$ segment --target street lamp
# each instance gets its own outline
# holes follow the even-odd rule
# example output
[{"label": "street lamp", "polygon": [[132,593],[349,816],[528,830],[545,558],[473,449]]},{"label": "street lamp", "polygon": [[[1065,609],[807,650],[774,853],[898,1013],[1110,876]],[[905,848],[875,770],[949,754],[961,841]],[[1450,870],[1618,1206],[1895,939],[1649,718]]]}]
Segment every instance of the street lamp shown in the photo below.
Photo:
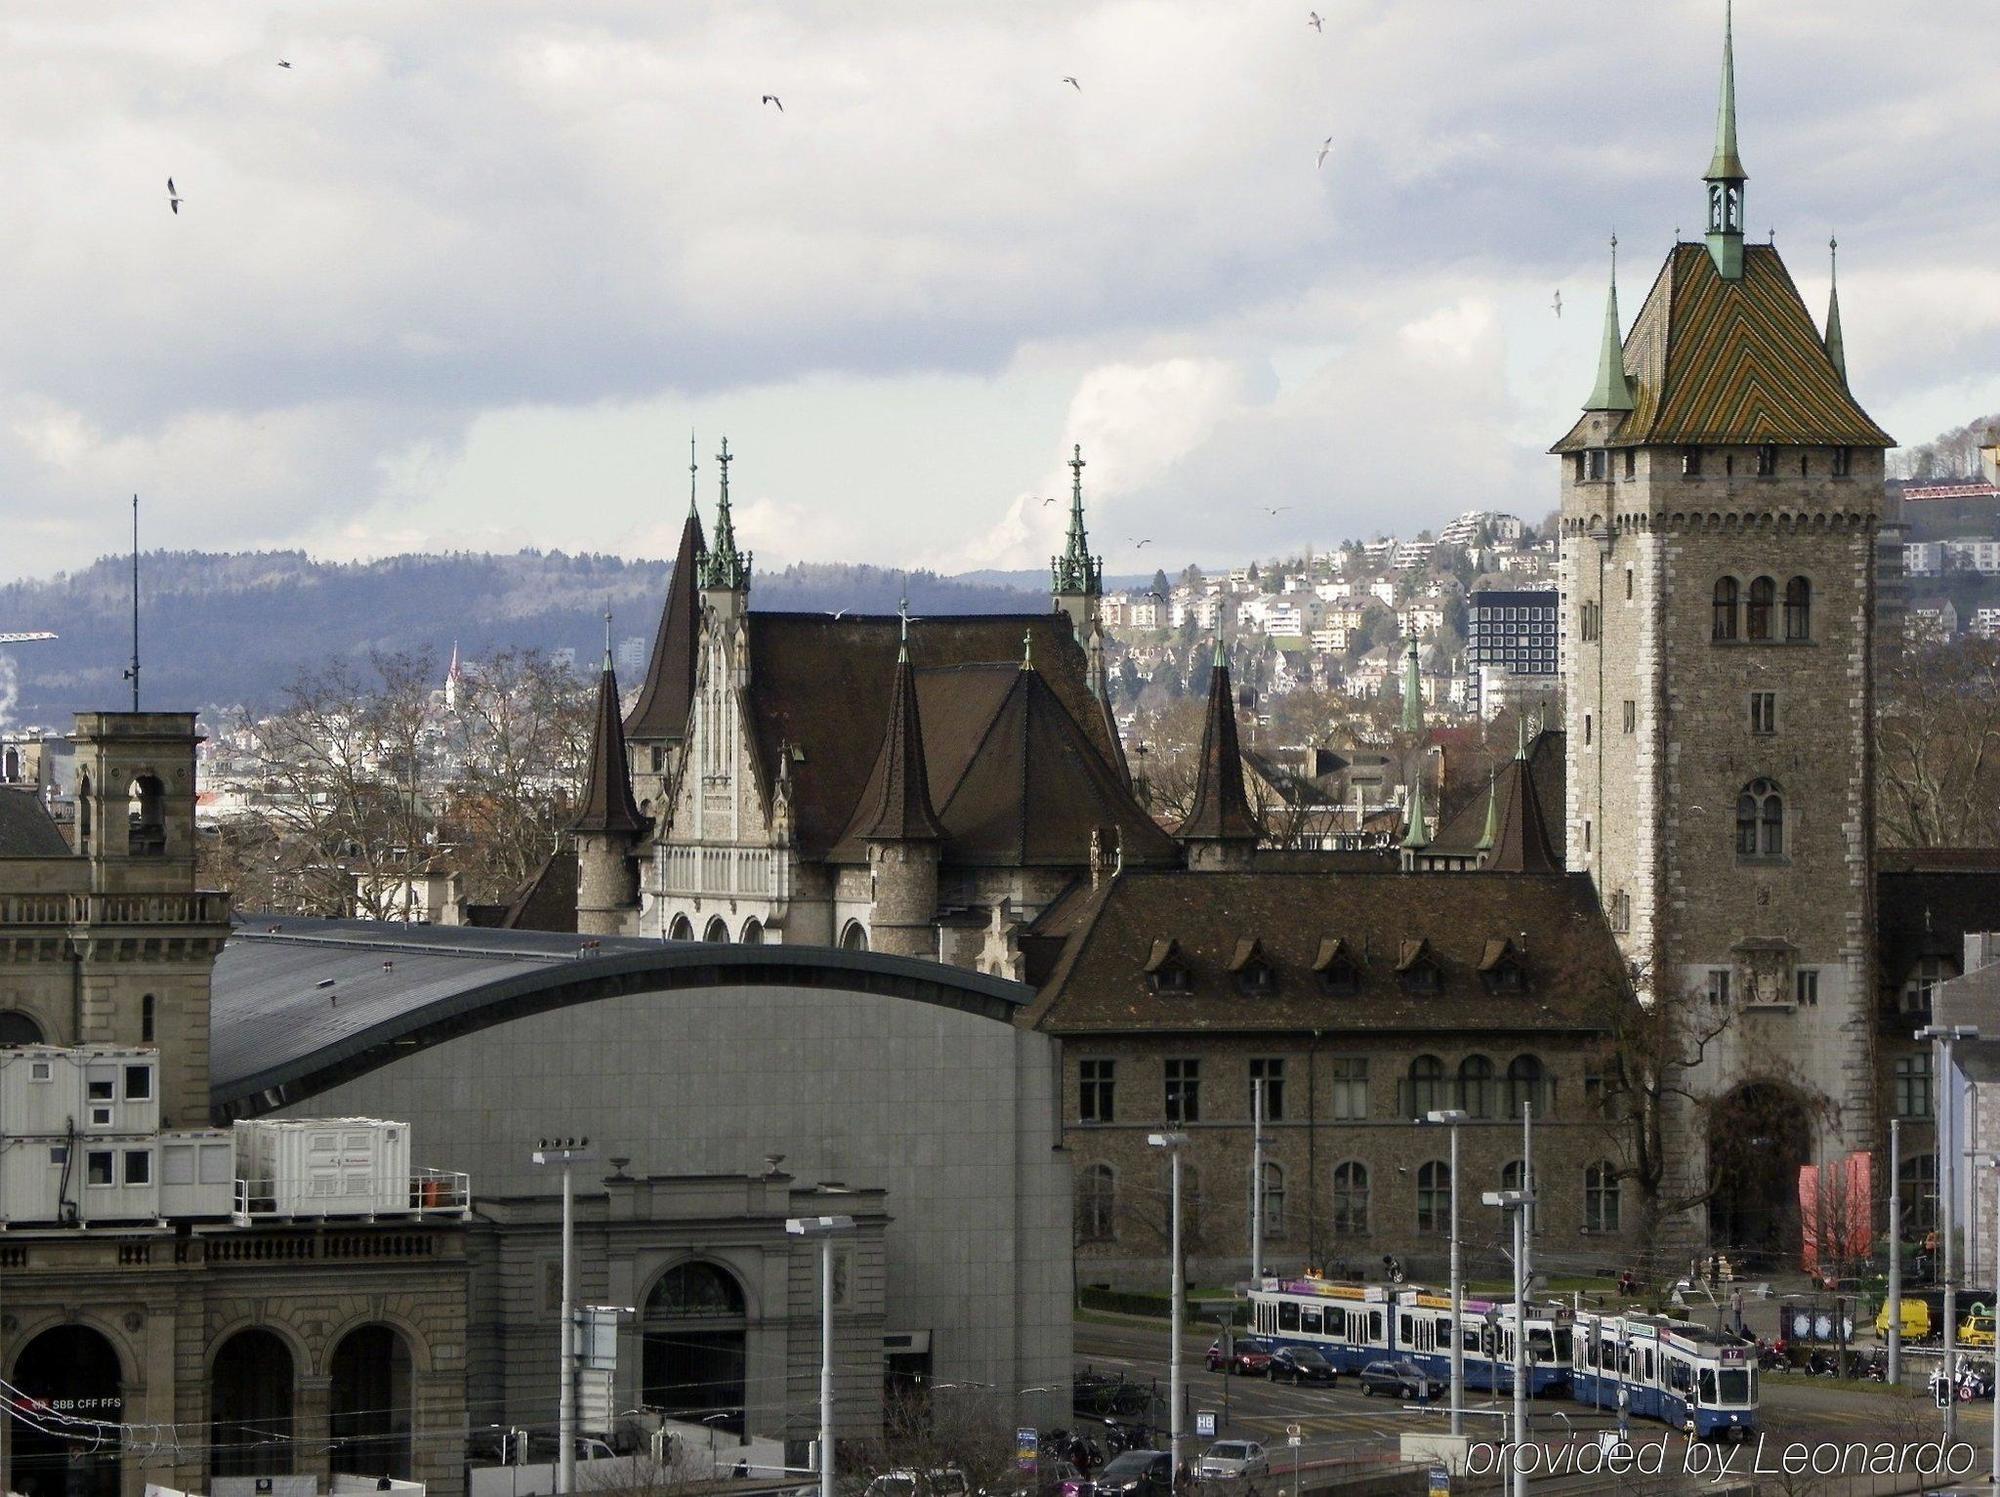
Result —
[{"label": "street lamp", "polygon": [[571,1492],[574,1486],[576,1404],[574,1284],[574,1230],[573,1165],[594,1159],[587,1137],[540,1139],[540,1147],[531,1154],[533,1165],[560,1167],[562,1180],[560,1323],[558,1369],[558,1445],[555,1492],[562,1495]]},{"label": "street lamp", "polygon": [[819,1484],[820,1497],[833,1497],[834,1491],[833,1319],[834,1289],[834,1238],[856,1232],[854,1217],[843,1215],[786,1219],[786,1232],[802,1238],[820,1239],[822,1251],[822,1362],[820,1379]]},{"label": "street lamp", "polygon": [[1514,1452],[1513,1479],[1513,1497],[1527,1497],[1526,1473],[1520,1459],[1527,1432],[1526,1398],[1528,1377],[1526,1364],[1527,1330],[1525,1323],[1526,1295],[1525,1275],[1527,1226],[1535,1201],[1534,1192],[1523,1189],[1483,1193],[1484,1204],[1505,1210],[1510,1216],[1513,1241],[1514,1304],[1513,1413],[1512,1419]]},{"label": "street lamp", "polygon": [[1936,1072],[1939,1079],[1941,1107],[1938,1118],[1940,1202],[1943,1221],[1942,1248],[1944,1336],[1941,1373],[1948,1396],[1943,1408],[1942,1437],[1947,1447],[1954,1441],[1956,1428],[1955,1368],[1956,1352],[1955,1199],[1956,1104],[1953,1094],[1953,1044],[1978,1039],[1980,1030],[1973,1026],[1932,1024],[1915,1031],[1913,1038],[1932,1041],[1940,1057]]},{"label": "street lamp", "polygon": [[1463,1436],[1464,1367],[1463,1354],[1461,1252],[1459,1205],[1460,1142],[1459,1125],[1467,1119],[1468,1113],[1461,1109],[1434,1109],[1426,1113],[1427,1123],[1448,1126],[1450,1141],[1450,1227],[1449,1250],[1450,1289],[1452,1304],[1452,1340],[1450,1360],[1450,1433],[1455,1436]]},{"label": "street lamp", "polygon": [[[1181,1203],[1182,1151],[1189,1142],[1189,1135],[1183,1132],[1163,1132],[1148,1135],[1149,1145],[1167,1150],[1171,1161],[1171,1227],[1170,1234],[1172,1301],[1169,1369],[1170,1427],[1170,1451],[1173,1480],[1178,1483],[1181,1466],[1183,1430],[1181,1367],[1181,1345],[1184,1311],[1185,1287],[1181,1251]],[[821,1497],[831,1497],[830,1491]]]}]

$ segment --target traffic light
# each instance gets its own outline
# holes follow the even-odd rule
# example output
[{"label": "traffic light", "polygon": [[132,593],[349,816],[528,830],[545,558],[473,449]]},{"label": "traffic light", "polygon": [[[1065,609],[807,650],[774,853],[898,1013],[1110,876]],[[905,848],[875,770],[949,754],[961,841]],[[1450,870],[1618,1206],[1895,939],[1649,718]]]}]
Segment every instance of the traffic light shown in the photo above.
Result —
[{"label": "traffic light", "polygon": [[1941,1409],[1950,1407],[1953,1401],[1953,1389],[1951,1383],[1940,1374],[1934,1381],[1933,1386],[1934,1397],[1936,1406]]},{"label": "traffic light", "polygon": [[511,1466],[523,1466],[528,1464],[528,1432],[520,1427],[509,1430],[506,1439],[505,1457],[503,1464]]}]

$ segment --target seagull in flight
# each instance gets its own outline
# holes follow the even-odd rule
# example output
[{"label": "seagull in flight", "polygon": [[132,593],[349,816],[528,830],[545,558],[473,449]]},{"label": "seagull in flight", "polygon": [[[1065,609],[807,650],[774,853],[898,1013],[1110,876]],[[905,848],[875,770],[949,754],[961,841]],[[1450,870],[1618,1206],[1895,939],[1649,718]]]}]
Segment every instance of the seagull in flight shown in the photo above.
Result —
[{"label": "seagull in flight", "polygon": [[1080,84],[1077,78],[1073,76],[1065,75],[1061,81],[1068,84],[1080,92]]},{"label": "seagull in flight", "polygon": [[846,607],[830,613],[830,617],[838,622],[849,611]]},{"label": "seagull in flight", "polygon": [[1559,319],[1562,314],[1562,300],[1560,290],[1556,289],[1551,307]]},{"label": "seagull in flight", "polygon": [[184,200],[177,192],[173,179],[169,177],[166,184],[169,197],[169,205],[172,212],[177,216],[179,207]]},{"label": "seagull in flight", "polygon": [[1151,543],[1151,538],[1128,538],[1134,544],[1135,548],[1142,548]]},{"label": "seagull in flight", "polygon": [[1278,506],[1263,506],[1264,512],[1271,515],[1275,515],[1291,508],[1293,506],[1285,505]]},{"label": "seagull in flight", "polygon": [[1316,160],[1316,167],[1323,167],[1324,160],[1330,153],[1333,143],[1333,137],[1329,136],[1322,144],[1318,152]]},{"label": "seagull in flight", "polygon": [[1046,507],[1059,502],[1056,496],[1046,496],[1041,499],[1041,503]]},{"label": "seagull in flight", "polygon": [[294,66],[287,60],[283,59],[279,59],[276,64],[279,68],[289,70]]},{"label": "seagull in flight", "polygon": [[1308,22],[1316,32],[1323,32],[1323,24],[1322,19],[1316,11],[1309,11],[1308,18]]},{"label": "seagull in flight", "polygon": [[766,94],[761,96],[761,103],[776,106],[782,114],[784,111],[782,103],[778,96],[771,94]]}]

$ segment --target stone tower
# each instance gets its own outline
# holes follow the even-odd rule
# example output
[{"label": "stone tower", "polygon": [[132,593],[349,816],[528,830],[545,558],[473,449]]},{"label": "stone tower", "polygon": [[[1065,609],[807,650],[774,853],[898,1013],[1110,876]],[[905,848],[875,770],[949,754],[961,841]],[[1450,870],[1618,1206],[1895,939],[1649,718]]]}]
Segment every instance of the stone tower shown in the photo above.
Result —
[{"label": "stone tower", "polygon": [[1872,1140],[1873,558],[1889,438],[1852,398],[1839,348],[1817,329],[1774,245],[1744,244],[1744,171],[1737,145],[1732,33],[1727,28],[1715,148],[1707,173],[1706,242],[1676,244],[1621,342],[1614,265],[1596,378],[1582,417],[1561,441],[1561,576],[1567,700],[1568,863],[1591,874],[1643,998],[1683,998],[1728,1022],[1697,1082],[1719,1105],[1756,1087],[1791,1098],[1814,1118],[1822,1150],[1866,1148]]},{"label": "stone tower", "polygon": [[1191,811],[1176,833],[1185,850],[1188,867],[1196,871],[1246,868],[1253,861],[1260,830],[1247,801],[1235,716],[1235,705],[1226,655],[1219,631],[1214,646],[1195,800]]},{"label": "stone tower", "polygon": [[870,942],[876,951],[915,957],[935,957],[940,855],[944,830],[931,803],[916,685],[908,648],[908,618],[905,606],[887,725],[878,763],[879,792],[872,813],[863,828],[872,883]]},{"label": "stone tower", "polygon": [[640,906],[637,859],[647,823],[634,802],[610,640],[610,621],[607,613],[605,654],[601,673],[591,755],[582,811],[572,826],[578,857],[577,930],[584,935],[634,934]]}]

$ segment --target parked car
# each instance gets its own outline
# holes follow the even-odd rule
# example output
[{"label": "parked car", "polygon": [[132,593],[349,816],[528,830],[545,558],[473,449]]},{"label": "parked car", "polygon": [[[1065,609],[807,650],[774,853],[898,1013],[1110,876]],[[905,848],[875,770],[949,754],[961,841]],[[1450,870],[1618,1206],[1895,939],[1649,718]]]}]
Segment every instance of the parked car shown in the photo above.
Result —
[{"label": "parked car", "polygon": [[[1906,1297],[1900,1301],[1902,1337],[1905,1341],[1923,1340],[1931,1334],[1932,1323],[1929,1305],[1922,1298]],[[1875,1326],[1878,1337],[1886,1338],[1890,1327],[1889,1305],[1886,1298],[1877,1314]]]},{"label": "parked car", "polygon": [[1314,1347],[1282,1346],[1273,1350],[1266,1374],[1273,1382],[1288,1379],[1295,1384],[1314,1383],[1336,1384],[1339,1369]]},{"label": "parked car", "polygon": [[1231,1343],[1219,1338],[1210,1345],[1206,1355],[1207,1367],[1210,1372],[1226,1369],[1240,1375],[1254,1375],[1264,1373],[1270,1365],[1273,1349],[1270,1343],[1255,1337],[1238,1337]]},{"label": "parked car", "polygon": [[895,1470],[879,1474],[871,1480],[865,1490],[864,1497],[969,1497],[969,1486],[963,1471],[948,1468],[928,1471]]},{"label": "parked car", "polygon": [[1995,1316],[1991,1314],[1973,1314],[1965,1317],[1961,1322],[1958,1334],[1959,1345],[1967,1347],[1992,1348],[1996,1345]]},{"label": "parked car", "polygon": [[1214,1443],[1201,1455],[1196,1474],[1200,1480],[1220,1479],[1229,1480],[1271,1474],[1267,1449],[1255,1440],[1222,1440]]},{"label": "parked car", "polygon": [[1105,1465],[1095,1478],[1094,1497],[1171,1497],[1173,1482],[1172,1458],[1167,1452],[1132,1450],[1119,1455]]},{"label": "parked car", "polygon": [[1380,1360],[1366,1365],[1358,1376],[1364,1396],[1380,1393],[1427,1402],[1437,1387],[1424,1372],[1410,1361]]}]

